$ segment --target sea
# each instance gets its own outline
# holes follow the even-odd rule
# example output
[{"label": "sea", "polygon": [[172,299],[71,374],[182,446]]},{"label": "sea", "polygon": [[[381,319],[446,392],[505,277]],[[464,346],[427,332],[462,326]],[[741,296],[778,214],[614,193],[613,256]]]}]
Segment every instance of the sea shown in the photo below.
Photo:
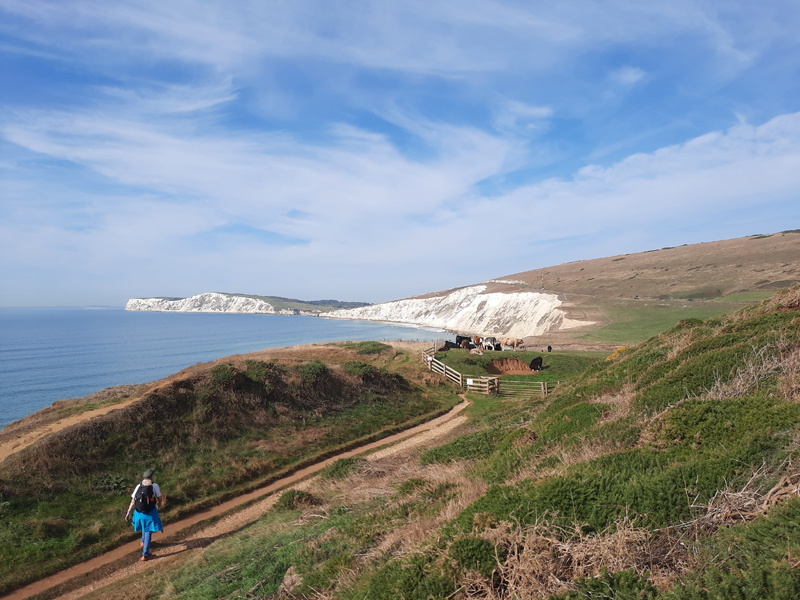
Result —
[{"label": "sea", "polygon": [[82,397],[115,385],[145,383],[163,378],[196,363],[211,361],[221,357],[271,348],[330,341],[393,340],[433,341],[448,335],[441,330],[377,322],[327,319],[309,316],[289,316],[245,314],[138,312],[119,309],[43,308],[0,308],[0,428],[31,413],[48,406],[57,400]]}]

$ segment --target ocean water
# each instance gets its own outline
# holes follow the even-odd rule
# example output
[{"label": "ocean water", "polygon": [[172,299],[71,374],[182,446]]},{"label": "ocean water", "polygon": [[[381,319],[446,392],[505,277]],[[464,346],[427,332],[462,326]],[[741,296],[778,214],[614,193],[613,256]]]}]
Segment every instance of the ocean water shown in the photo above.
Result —
[{"label": "ocean water", "polygon": [[434,340],[445,336],[443,331],[373,322],[336,320],[301,316],[140,312],[129,312],[119,309],[7,309],[0,309],[0,427],[49,405],[55,400],[85,396],[115,385],[144,383],[165,377],[195,363],[209,361],[225,356],[271,348],[326,341],[391,340]]}]

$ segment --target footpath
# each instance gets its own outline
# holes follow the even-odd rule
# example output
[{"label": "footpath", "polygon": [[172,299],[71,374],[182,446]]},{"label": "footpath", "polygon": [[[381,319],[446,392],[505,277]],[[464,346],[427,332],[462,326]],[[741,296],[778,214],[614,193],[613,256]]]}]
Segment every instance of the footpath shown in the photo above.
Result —
[{"label": "footpath", "polygon": [[[275,492],[294,487],[300,489],[314,475],[335,461],[377,450],[366,458],[375,459],[394,453],[408,451],[427,441],[443,435],[465,422],[467,418],[458,414],[470,404],[466,399],[447,413],[430,421],[372,443],[346,451],[300,470],[268,485],[181,520],[166,524],[169,535],[154,534],[153,560],[145,562],[138,561],[141,552],[138,539],[90,560],[28,585],[2,597],[5,600],[23,600],[48,591],[58,592],[58,599],[73,600],[135,574],[186,558],[195,550],[206,547],[214,541],[231,534],[257,519],[273,506],[279,497]],[[196,525],[235,510],[234,512],[197,532]],[[239,511],[235,509],[251,502],[255,503]],[[63,588],[60,593],[53,588]]]}]

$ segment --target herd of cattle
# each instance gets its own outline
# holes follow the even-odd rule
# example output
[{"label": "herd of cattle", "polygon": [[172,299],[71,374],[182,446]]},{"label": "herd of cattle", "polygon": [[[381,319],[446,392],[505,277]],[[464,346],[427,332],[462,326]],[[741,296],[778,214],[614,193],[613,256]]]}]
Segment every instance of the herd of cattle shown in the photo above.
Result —
[{"label": "herd of cattle", "polygon": [[472,336],[474,337],[456,335],[456,342],[445,341],[443,349],[460,348],[467,350],[477,349],[489,351],[500,351],[507,347],[514,349],[520,347],[523,343],[523,339],[502,337],[501,338]]},{"label": "herd of cattle", "polygon": [[[507,348],[517,349],[524,343],[523,339],[504,337],[499,338],[493,337],[467,336],[457,335],[455,342],[449,341],[445,341],[443,346],[438,350],[459,349],[457,348],[468,350],[472,353],[482,353],[484,351],[501,351]],[[533,371],[541,371],[543,368],[543,361],[542,357],[535,357],[530,363],[529,368]],[[546,349],[549,353],[552,349],[549,345]]]}]

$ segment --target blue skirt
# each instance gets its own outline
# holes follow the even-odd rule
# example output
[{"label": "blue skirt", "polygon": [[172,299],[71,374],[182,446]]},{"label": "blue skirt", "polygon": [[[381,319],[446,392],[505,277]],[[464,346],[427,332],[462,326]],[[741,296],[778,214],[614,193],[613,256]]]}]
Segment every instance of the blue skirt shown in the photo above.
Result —
[{"label": "blue skirt", "polygon": [[140,532],[145,531],[156,532],[163,531],[163,527],[157,509],[154,509],[147,513],[141,513],[138,511],[134,510],[132,521],[135,532]]}]

